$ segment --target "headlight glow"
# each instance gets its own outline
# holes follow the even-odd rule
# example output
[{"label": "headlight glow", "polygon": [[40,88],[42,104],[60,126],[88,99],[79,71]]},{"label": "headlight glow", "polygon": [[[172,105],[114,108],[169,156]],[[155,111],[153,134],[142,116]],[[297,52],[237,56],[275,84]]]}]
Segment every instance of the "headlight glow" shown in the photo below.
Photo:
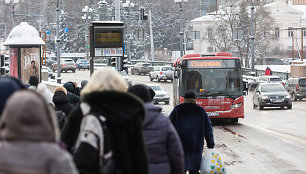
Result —
[{"label": "headlight glow", "polygon": [[232,104],[231,109],[236,108],[238,108],[242,106],[242,103],[237,103],[239,104]]},{"label": "headlight glow", "polygon": [[268,99],[270,97],[266,96],[263,96],[260,98],[264,99]]}]

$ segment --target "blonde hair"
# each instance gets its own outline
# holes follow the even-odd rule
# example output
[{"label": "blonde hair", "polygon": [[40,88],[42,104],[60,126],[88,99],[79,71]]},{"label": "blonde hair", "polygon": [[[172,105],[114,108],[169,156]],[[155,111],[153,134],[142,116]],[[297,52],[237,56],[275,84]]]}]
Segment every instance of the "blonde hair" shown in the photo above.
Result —
[{"label": "blonde hair", "polygon": [[58,91],[62,91],[63,92],[67,95],[67,91],[64,87],[60,86],[59,86],[55,88],[54,93]]},{"label": "blonde hair", "polygon": [[122,77],[119,73],[111,68],[105,68],[101,70],[99,70],[94,72],[91,78],[87,84],[82,90],[81,92],[81,96],[96,91],[113,91],[126,92],[127,90],[128,85],[127,83]]}]

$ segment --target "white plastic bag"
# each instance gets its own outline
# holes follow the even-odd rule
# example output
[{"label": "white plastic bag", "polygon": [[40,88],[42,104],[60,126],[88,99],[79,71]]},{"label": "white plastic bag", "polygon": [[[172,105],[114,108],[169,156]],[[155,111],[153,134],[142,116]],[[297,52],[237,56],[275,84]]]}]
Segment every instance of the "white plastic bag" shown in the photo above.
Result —
[{"label": "white plastic bag", "polygon": [[225,174],[227,173],[224,165],[221,159],[219,152],[213,149],[207,149],[205,152],[203,157],[202,158],[201,164],[200,168],[201,174]]}]

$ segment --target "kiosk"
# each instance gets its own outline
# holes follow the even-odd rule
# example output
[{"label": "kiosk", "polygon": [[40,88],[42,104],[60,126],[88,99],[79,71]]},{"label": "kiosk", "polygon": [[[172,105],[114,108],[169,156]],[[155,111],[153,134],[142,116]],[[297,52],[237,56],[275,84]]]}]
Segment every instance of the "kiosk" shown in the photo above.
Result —
[{"label": "kiosk", "polygon": [[28,83],[31,76],[36,76],[40,82],[41,78],[41,46],[45,45],[45,42],[39,37],[39,33],[34,27],[30,25],[26,22],[23,22],[13,28],[3,45],[9,47],[10,57],[10,76],[18,78],[24,83]]}]

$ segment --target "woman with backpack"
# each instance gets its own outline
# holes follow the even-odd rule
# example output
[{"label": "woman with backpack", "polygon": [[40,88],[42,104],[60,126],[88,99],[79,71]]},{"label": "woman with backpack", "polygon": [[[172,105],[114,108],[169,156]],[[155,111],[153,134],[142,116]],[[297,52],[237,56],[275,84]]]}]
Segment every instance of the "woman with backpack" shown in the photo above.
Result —
[{"label": "woman with backpack", "polygon": [[[106,119],[106,123],[109,134],[112,152],[115,165],[115,171],[112,173],[133,174],[148,174],[148,162],[145,149],[142,131],[142,126],[145,115],[143,104],[138,98],[131,94],[127,94],[127,83],[118,72],[110,68],[105,68],[95,72],[85,87],[81,92],[81,105],[76,107],[68,116],[67,121],[62,131],[61,139],[67,146],[69,150],[73,153],[77,150],[76,144],[80,132],[80,128],[84,115],[82,111],[85,110],[80,106],[87,106],[86,110],[97,116],[102,116]],[[78,156],[74,156],[75,161],[79,161]]]}]

